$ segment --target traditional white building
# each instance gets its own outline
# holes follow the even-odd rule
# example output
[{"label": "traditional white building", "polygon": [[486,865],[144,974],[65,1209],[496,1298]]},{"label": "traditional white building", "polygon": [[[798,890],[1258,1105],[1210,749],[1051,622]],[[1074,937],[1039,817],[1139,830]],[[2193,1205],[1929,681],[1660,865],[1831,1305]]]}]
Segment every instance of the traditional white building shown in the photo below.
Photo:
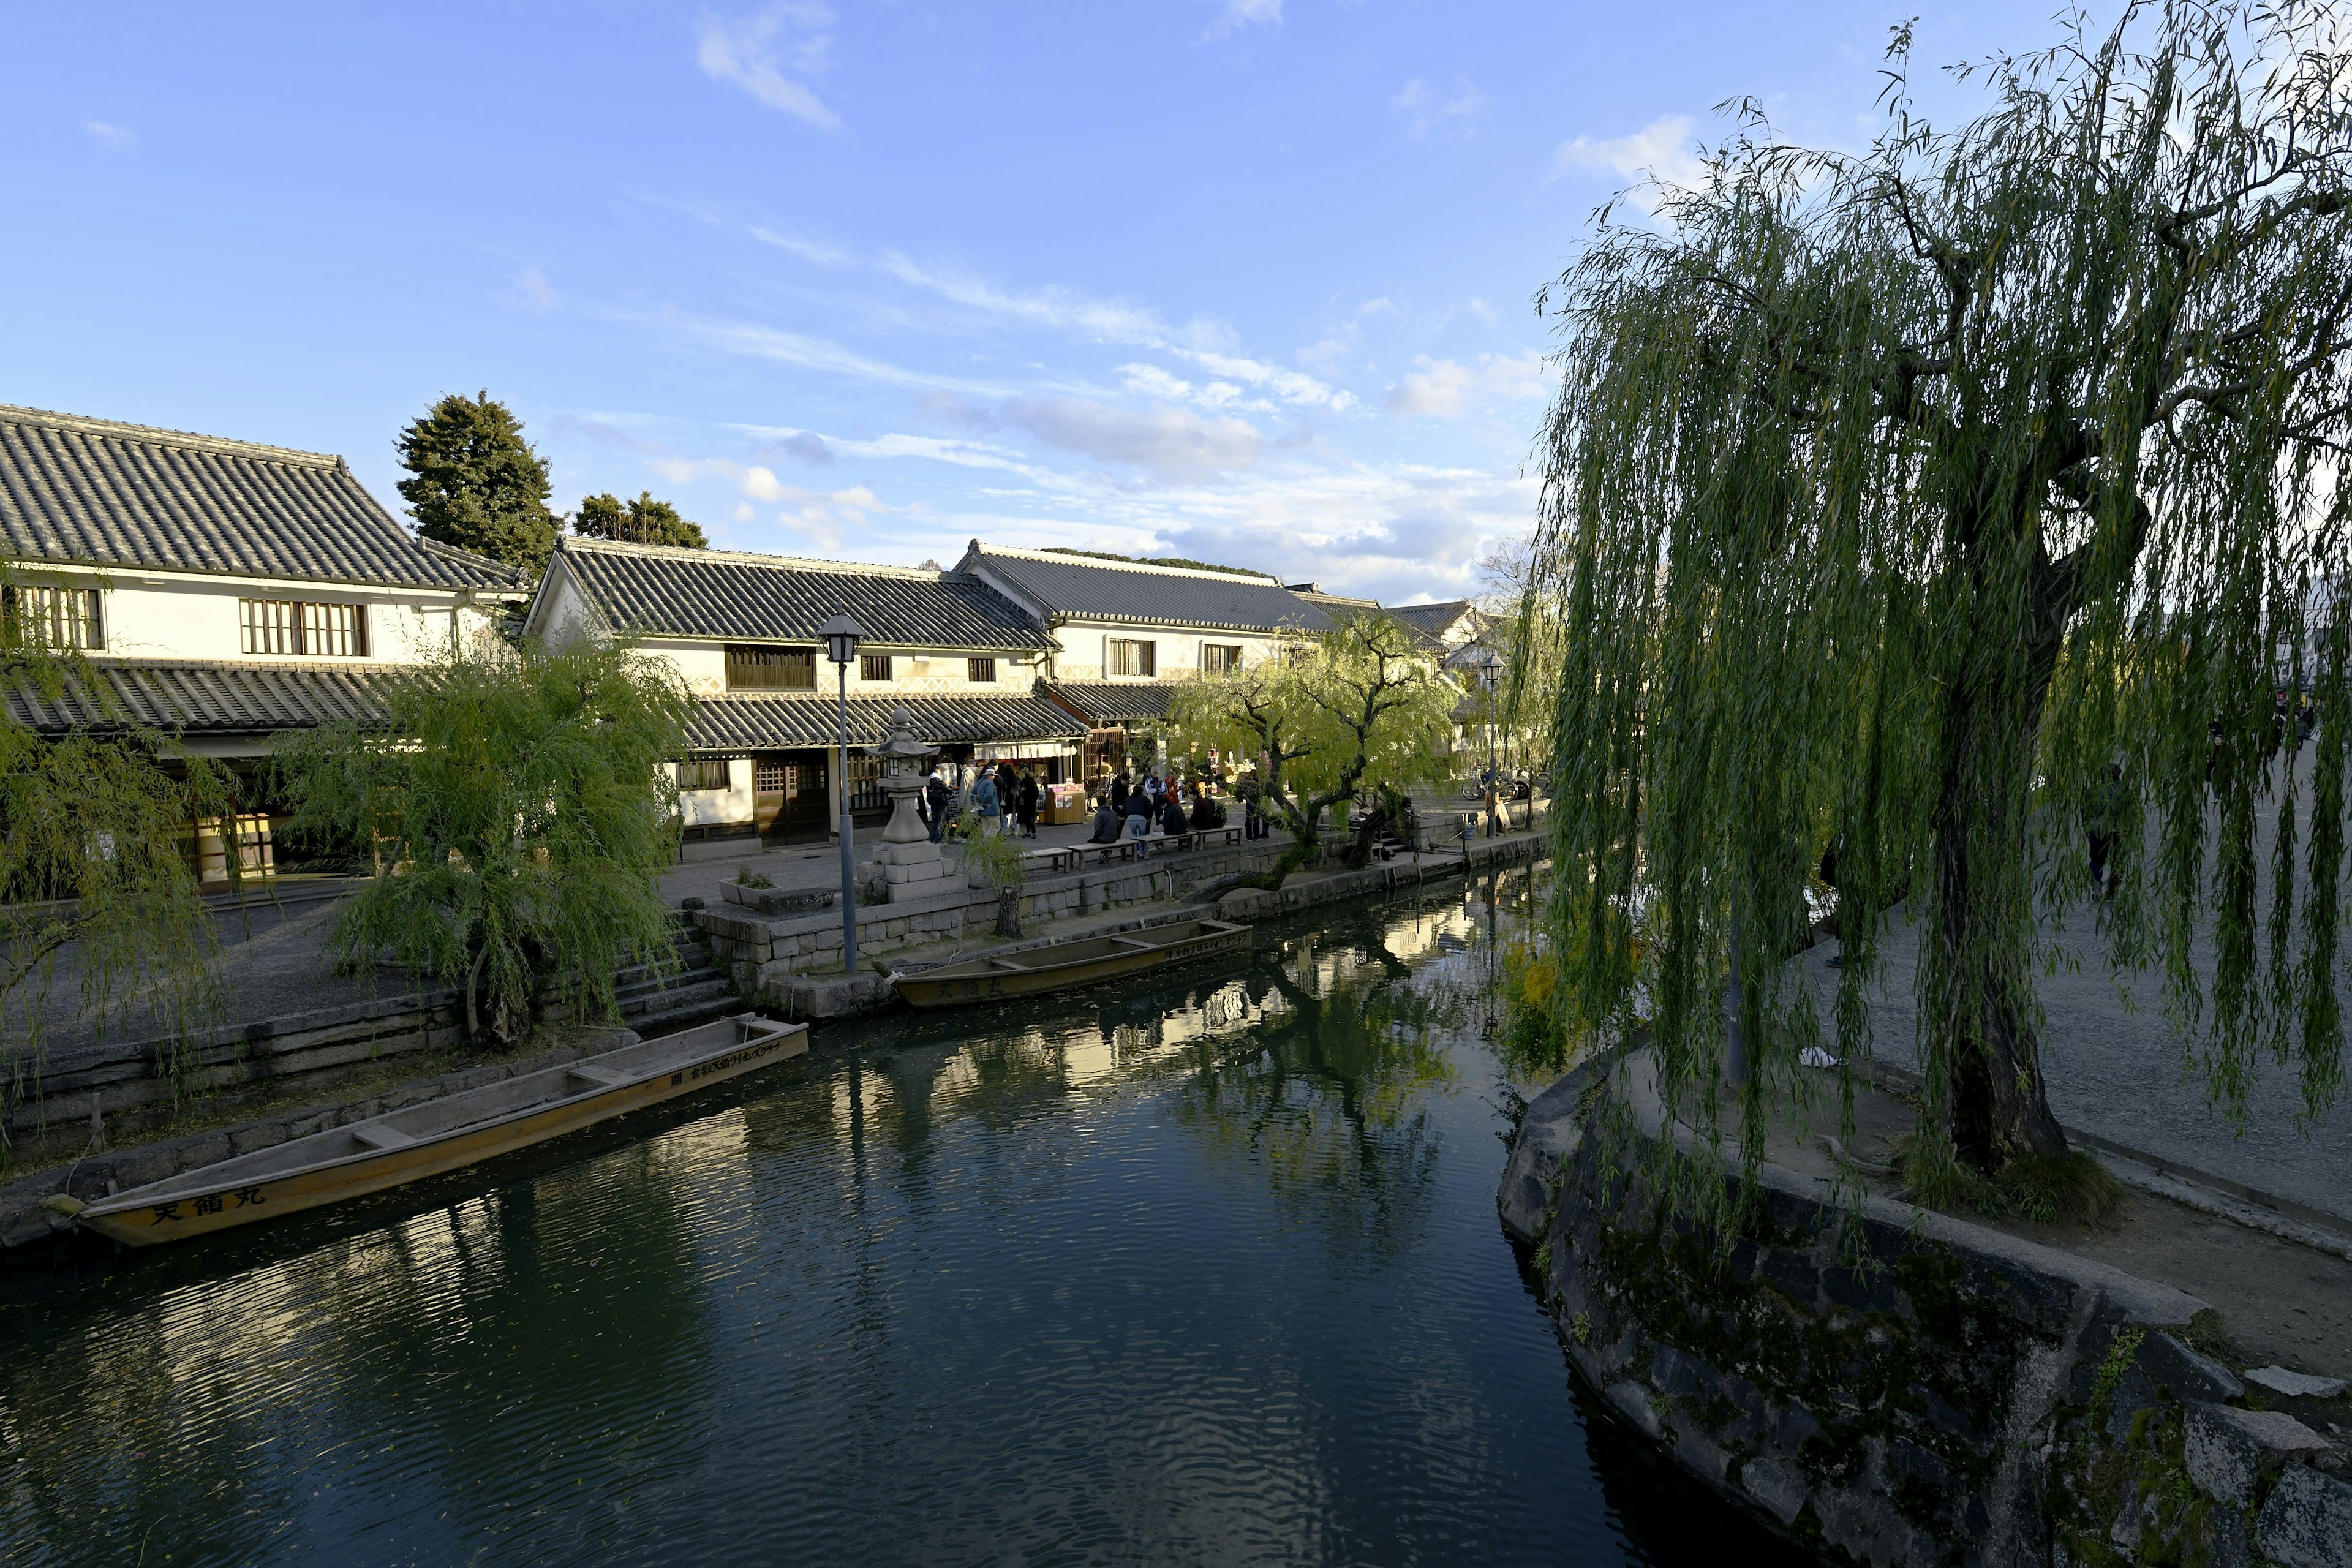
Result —
[{"label": "traditional white building", "polygon": [[[259,755],[273,732],[366,713],[370,681],[387,669],[432,658],[487,635],[528,586],[516,569],[414,537],[355,479],[341,458],[96,419],[0,405],[0,547],[20,581],[6,613],[36,620],[52,642],[82,650],[124,714],[177,735],[192,752],[231,759]],[[78,687],[52,703],[21,691],[7,696],[16,717],[51,733],[102,719],[102,705]]]},{"label": "traditional white building", "polygon": [[[667,660],[698,699],[679,783],[688,841],[817,838],[837,827],[836,791],[846,787],[854,814],[877,819],[887,814],[878,760],[864,753],[882,739],[893,710],[905,704],[919,737],[951,761],[1020,760],[1036,767],[1048,784],[1073,778],[1085,726],[1038,692],[1051,646],[1039,624],[1012,601],[971,574],[565,538],[533,597],[524,629],[555,643],[578,635],[631,634],[647,655]],[[838,672],[824,656],[818,627],[845,611],[868,633],[847,676],[851,733],[846,767],[839,747]]]},{"label": "traditional white building", "polygon": [[1154,736],[1175,688],[1185,681],[1242,668],[1279,654],[1285,644],[1331,626],[1331,611],[1270,576],[1109,560],[1068,553],[1010,549],[972,541],[956,569],[980,579],[1022,606],[1051,637],[1045,672],[1048,693],[1090,726],[1087,772],[1124,763],[1129,749]]}]

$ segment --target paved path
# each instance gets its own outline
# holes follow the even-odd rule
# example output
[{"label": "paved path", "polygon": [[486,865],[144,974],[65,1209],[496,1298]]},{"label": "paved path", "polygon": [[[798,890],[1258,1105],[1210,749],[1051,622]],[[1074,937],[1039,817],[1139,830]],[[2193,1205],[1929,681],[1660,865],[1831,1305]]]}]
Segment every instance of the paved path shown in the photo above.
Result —
[{"label": "paved path", "polygon": [[[2042,977],[2038,987],[2045,1012],[2045,1071],[2053,1108],[2063,1123],[2352,1220],[2352,1103],[2341,1102],[2310,1127],[2296,1126],[2301,1097],[2294,1071],[2265,1058],[2249,1098],[2249,1126],[2241,1133],[2216,1117],[2163,1009],[2160,981],[2152,974],[2119,982],[2111,976],[2100,950],[2093,946],[2078,970]],[[1891,923],[1885,945],[1885,988],[1874,997],[1873,1034],[1877,1058],[1915,1070],[1916,927],[1899,918]],[[1798,960],[1822,1003],[1826,1031],[1838,975],[1826,962],[1839,948],[1831,942]]]}]

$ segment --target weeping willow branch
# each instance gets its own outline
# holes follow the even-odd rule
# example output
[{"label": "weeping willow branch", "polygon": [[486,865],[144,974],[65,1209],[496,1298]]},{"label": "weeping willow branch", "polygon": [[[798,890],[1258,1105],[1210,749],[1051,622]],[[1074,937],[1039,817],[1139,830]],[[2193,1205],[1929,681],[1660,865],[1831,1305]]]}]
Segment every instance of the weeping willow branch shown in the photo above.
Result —
[{"label": "weeping willow branch", "polygon": [[[1691,186],[1657,191],[1655,227],[1599,223],[1580,260],[1538,298],[1558,325],[1561,382],[1547,423],[1533,586],[1559,626],[1552,823],[1560,873],[1552,911],[1570,1026],[1593,1037],[1629,1028],[1634,995],[1652,998],[1662,1088],[1675,1111],[1711,1129],[1731,1023],[1763,1058],[1741,1094],[1741,1142],[1752,1151],[1790,1055],[1820,1034],[1788,963],[1831,849],[1845,951],[1833,1017],[1849,1064],[1869,1054],[1867,989],[1879,980],[1887,909],[1907,898],[1919,921],[1917,1058],[1927,1079],[1916,1166],[1931,1189],[1958,1170],[2066,1151],[2046,1097],[2035,974],[2061,912],[2084,907],[2086,827],[2116,841],[2114,886],[2092,916],[2116,965],[2159,967],[2185,1051],[2226,1113],[2241,1117],[2263,1051],[2294,1066],[2308,1116],[2343,1093],[2337,960],[2347,707],[2345,509],[2337,461],[2352,434],[2352,64],[2327,5],[2134,5],[2115,28],[1962,71],[1990,102],[1950,132],[1916,119],[1906,90],[1908,29],[1896,32],[1883,131],[1864,154],[1820,153],[1779,143],[1751,109]],[[2306,770],[2281,742],[2274,688],[2318,703],[2318,742]],[[1747,981],[1738,1021],[1719,1005],[1735,957]],[[2191,951],[2210,940],[2218,957],[2208,983]]]}]

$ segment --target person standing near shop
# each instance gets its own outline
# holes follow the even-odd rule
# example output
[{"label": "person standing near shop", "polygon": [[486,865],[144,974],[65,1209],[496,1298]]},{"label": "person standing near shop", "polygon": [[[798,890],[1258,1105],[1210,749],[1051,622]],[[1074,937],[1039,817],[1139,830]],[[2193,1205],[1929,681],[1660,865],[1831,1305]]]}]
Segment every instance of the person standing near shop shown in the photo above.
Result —
[{"label": "person standing near shop", "polygon": [[1022,769],[1017,789],[1016,802],[1021,837],[1032,838],[1036,837],[1037,816],[1041,793],[1034,767],[1025,766]]},{"label": "person standing near shop", "polygon": [[980,829],[982,834],[1002,830],[1002,809],[993,770],[982,769],[972,787],[970,797],[972,808],[981,819]]},{"label": "person standing near shop", "polygon": [[940,775],[935,764],[925,782],[923,798],[929,815],[929,837],[933,845],[941,842],[954,795]]}]

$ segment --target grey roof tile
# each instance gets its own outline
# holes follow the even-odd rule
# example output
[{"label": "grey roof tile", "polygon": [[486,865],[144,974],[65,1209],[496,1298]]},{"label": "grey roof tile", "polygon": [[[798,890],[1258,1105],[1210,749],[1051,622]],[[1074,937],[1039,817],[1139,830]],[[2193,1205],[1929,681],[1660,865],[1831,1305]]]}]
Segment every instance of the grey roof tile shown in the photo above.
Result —
[{"label": "grey roof tile", "polygon": [[1097,725],[1105,726],[1164,719],[1175,689],[1172,685],[1153,683],[1097,683],[1056,681],[1049,689]]},{"label": "grey roof tile", "polygon": [[566,537],[559,556],[612,626],[666,636],[814,642],[821,624],[845,608],[877,646],[909,649],[1041,651],[1050,647],[1043,630],[1021,607],[974,577],[959,574],[811,562],[782,557],[625,544]]},{"label": "grey roof tile", "polygon": [[968,570],[981,563],[1048,614],[1149,624],[1192,626],[1248,631],[1324,630],[1331,617],[1321,608],[1280,585],[1275,579],[1205,574],[1188,570],[1123,565],[1118,563],[988,547],[974,540],[961,566]]},{"label": "grey roof tile", "polygon": [[222,661],[89,659],[54,700],[21,686],[4,694],[9,716],[42,733],[58,734],[76,728],[113,728],[125,721],[186,734],[257,734],[343,720],[373,720],[382,714],[371,693],[403,671],[361,664],[246,664]]},{"label": "grey roof tile", "polygon": [[424,547],[352,476],[340,458],[0,405],[0,552],[19,560],[390,585],[514,587],[522,580],[515,570],[462,551]]},{"label": "grey roof tile", "polygon": [[[894,710],[903,704],[908,710],[918,737],[933,745],[1055,739],[1084,740],[1087,726],[1035,693],[1018,697],[947,697],[861,698],[849,700],[851,745],[868,746],[881,742]],[[838,743],[837,700],[820,696],[732,696],[700,699],[689,725],[691,749],[703,752],[833,746]]]}]

